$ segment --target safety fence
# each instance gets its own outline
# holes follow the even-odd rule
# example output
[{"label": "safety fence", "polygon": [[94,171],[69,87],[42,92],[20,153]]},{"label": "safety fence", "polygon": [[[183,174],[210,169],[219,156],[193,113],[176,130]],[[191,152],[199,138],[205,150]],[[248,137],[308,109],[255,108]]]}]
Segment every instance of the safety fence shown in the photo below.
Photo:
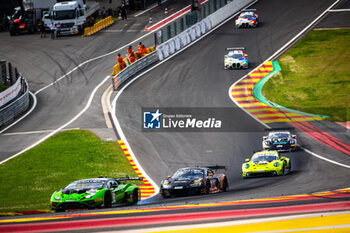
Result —
[{"label": "safety fence", "polygon": [[112,16],[109,16],[104,19],[94,24],[93,26],[85,28],[84,30],[84,34],[81,36],[84,37],[90,36],[103,29],[114,23]]},{"label": "safety fence", "polygon": [[2,107],[0,107],[0,127],[13,120],[27,110],[29,106],[30,102],[28,87],[28,85],[26,81],[23,77],[19,77],[17,81],[21,82],[20,83],[21,88],[20,93],[13,101]]},{"label": "safety fence", "polygon": [[[114,66],[112,74],[112,79],[113,89],[116,90],[120,85],[126,81],[132,76],[143,69],[149,65],[154,63],[158,61],[159,59],[155,51],[155,47],[149,47],[151,48],[147,48],[147,55],[137,59],[135,62],[131,63],[130,62],[128,58],[124,58],[124,61],[126,65],[125,69],[121,69],[119,63]],[[138,57],[139,53],[135,51],[135,57]]]},{"label": "safety fence", "polygon": [[236,0],[208,0],[203,2],[198,10],[194,10],[190,12],[164,27],[156,31],[154,35],[156,45],[159,45],[172,38],[194,25],[219,9],[223,7],[229,3],[233,1],[238,1]]},{"label": "safety fence", "polygon": [[[216,11],[190,27],[183,31],[177,34],[166,41],[160,44],[157,48],[157,54],[160,60],[162,60],[173,54],[199,38],[206,33],[232,15],[241,9],[245,6],[254,1],[255,0],[232,0],[234,1],[226,2],[227,4],[220,8],[216,8],[221,4],[216,4],[221,1],[212,1],[217,5],[211,5],[209,0],[207,7]],[[159,31],[155,33],[161,34],[163,32]],[[221,0],[222,4],[225,2]],[[208,9],[207,12],[211,12]],[[159,35],[155,36],[159,38]],[[165,37],[168,38],[168,36]]]}]

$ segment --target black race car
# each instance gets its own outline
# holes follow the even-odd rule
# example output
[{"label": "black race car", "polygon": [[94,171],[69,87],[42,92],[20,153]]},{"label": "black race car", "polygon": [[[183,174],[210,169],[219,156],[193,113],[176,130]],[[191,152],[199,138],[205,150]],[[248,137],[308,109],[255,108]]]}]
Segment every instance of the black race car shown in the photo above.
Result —
[{"label": "black race car", "polygon": [[265,150],[290,151],[295,151],[296,149],[297,144],[296,135],[291,135],[290,131],[273,131],[268,134],[268,136],[263,136],[262,148]]},{"label": "black race car", "polygon": [[224,192],[228,190],[228,180],[225,174],[215,173],[215,171],[219,169],[223,169],[227,170],[226,166],[210,166],[208,167],[192,167],[182,168],[176,171],[172,177],[168,176],[168,178],[162,181],[160,187],[160,195],[165,198],[178,195],[197,194],[206,194],[211,193]]}]

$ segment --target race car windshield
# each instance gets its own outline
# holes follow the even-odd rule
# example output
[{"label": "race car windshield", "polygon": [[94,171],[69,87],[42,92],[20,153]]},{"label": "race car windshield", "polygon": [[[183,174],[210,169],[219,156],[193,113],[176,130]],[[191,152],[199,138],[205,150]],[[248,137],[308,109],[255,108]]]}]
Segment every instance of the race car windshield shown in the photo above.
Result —
[{"label": "race car windshield", "polygon": [[274,155],[276,154],[271,154],[265,153],[267,154],[258,154],[253,156],[252,161],[252,162],[257,163],[263,161],[271,162],[275,160],[278,160],[278,156]]},{"label": "race car windshield", "polygon": [[240,18],[248,19],[253,16],[251,15],[241,15]]},{"label": "race car windshield", "polygon": [[181,178],[192,179],[197,179],[205,177],[203,171],[199,170],[178,170],[173,176],[173,178],[177,179]]},{"label": "race car windshield", "polygon": [[105,182],[97,182],[85,181],[87,182],[81,181],[83,182],[75,182],[70,184],[65,188],[68,189],[100,189],[104,186]]},{"label": "race car windshield", "polygon": [[268,136],[272,139],[283,138],[289,138],[290,135],[287,133],[273,133],[275,134],[270,134],[270,136]]},{"label": "race car windshield", "polygon": [[234,54],[229,56],[231,58],[237,59],[243,57],[242,54]]}]

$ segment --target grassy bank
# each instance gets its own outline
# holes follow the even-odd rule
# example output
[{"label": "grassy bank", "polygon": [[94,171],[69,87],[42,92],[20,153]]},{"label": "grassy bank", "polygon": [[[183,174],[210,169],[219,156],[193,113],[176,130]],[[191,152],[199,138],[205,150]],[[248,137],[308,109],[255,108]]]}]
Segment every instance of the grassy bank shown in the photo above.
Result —
[{"label": "grassy bank", "polygon": [[49,198],[54,191],[64,187],[72,181],[84,178],[89,178],[101,176],[114,177],[122,177],[126,175],[133,176],[137,176],[117,142],[111,142],[103,141],[90,132],[82,130],[72,130],[60,133],[50,138],[34,148],[11,160],[1,165],[0,166],[0,212],[31,210],[42,210],[49,209]]},{"label": "grassy bank", "polygon": [[336,121],[350,121],[349,109],[350,101],[350,97],[349,93],[350,89],[350,29],[338,29],[336,30],[314,30],[307,35],[278,60],[282,70],[279,74],[270,79],[265,85],[263,89],[263,95],[273,102],[286,107],[310,113],[330,116],[330,119]]}]

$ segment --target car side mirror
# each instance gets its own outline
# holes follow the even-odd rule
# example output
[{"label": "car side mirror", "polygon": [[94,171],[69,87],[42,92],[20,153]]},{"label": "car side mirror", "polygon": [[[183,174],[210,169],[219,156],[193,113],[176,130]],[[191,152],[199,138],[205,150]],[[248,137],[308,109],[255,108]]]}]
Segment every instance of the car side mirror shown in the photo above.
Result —
[{"label": "car side mirror", "polygon": [[264,136],[262,137],[264,141],[265,140],[267,139],[267,136]]},{"label": "car side mirror", "polygon": [[167,176],[168,179],[172,177],[171,176]]},{"label": "car side mirror", "polygon": [[248,57],[248,55],[246,54],[244,54],[244,57]]},{"label": "car side mirror", "polygon": [[248,158],[244,160],[247,162],[249,162],[251,160]]},{"label": "car side mirror", "polygon": [[287,159],[284,157],[279,158],[282,160],[283,160]]},{"label": "car side mirror", "polygon": [[296,139],[296,135],[292,135],[292,138],[295,139]]}]

